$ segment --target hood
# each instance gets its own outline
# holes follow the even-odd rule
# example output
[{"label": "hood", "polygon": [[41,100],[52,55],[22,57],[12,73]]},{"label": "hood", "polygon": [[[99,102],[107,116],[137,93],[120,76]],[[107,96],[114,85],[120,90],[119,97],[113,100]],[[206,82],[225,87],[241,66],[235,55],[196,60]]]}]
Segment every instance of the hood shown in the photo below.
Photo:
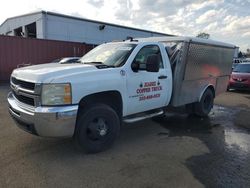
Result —
[{"label": "hood", "polygon": [[50,64],[45,64],[30,66],[17,69],[13,70],[12,76],[17,77],[15,78],[30,82],[37,83],[47,82],[48,83],[59,77],[75,74],[93,71],[98,69],[93,65],[76,63],[77,64],[66,64],[52,63],[48,63]]}]

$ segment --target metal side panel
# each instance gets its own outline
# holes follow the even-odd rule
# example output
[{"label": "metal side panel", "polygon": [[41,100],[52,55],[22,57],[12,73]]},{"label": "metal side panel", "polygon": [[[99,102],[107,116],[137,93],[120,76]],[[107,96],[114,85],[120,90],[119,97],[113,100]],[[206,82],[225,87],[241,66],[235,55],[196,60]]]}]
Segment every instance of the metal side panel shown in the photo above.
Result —
[{"label": "metal side panel", "polygon": [[211,84],[215,89],[216,95],[226,90],[228,79],[231,72],[231,67],[234,49],[232,48],[217,46],[202,44],[191,42],[178,42],[181,43],[181,47],[175,49],[176,52],[178,52],[177,61],[171,61],[172,56],[169,53],[170,61],[172,66],[173,74],[173,92],[171,102],[171,106],[179,106],[199,101],[200,97],[206,88]]},{"label": "metal side panel", "polygon": [[189,81],[185,81],[185,79],[182,83],[181,88],[179,95],[177,95],[175,96],[175,100],[173,101],[172,106],[176,106],[175,107],[191,103],[199,101],[200,97],[207,87],[211,85],[214,86],[216,85],[217,79],[215,78],[206,78],[208,79],[195,80]]},{"label": "metal side panel", "polygon": [[189,46],[189,43],[188,42],[178,41],[174,42],[173,41],[169,42],[164,42],[164,43],[166,46],[168,53],[170,61],[173,74],[173,89],[172,96],[170,104],[177,107],[180,102],[180,95],[182,90],[182,86],[184,78],[185,72],[185,68],[187,59],[187,55]]},{"label": "metal side panel", "polygon": [[194,80],[207,78],[213,76],[211,77],[216,77],[230,75],[231,71],[232,60],[234,52],[234,49],[230,48],[216,47],[217,46],[206,45],[202,44],[190,43],[188,53],[188,58],[186,63],[186,67],[184,80]]},{"label": "metal side panel", "polygon": [[230,77],[228,76],[220,76],[222,77],[218,77],[217,80],[217,84],[215,90],[215,94],[216,96],[220,94],[221,93],[225,92],[227,89],[228,84],[229,80]]}]

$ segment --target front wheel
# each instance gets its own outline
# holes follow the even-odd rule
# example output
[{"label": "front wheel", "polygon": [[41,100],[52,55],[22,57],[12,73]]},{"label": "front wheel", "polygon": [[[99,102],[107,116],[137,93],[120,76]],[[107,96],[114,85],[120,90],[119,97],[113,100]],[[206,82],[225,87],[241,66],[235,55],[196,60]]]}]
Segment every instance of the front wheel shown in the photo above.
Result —
[{"label": "front wheel", "polygon": [[90,153],[95,153],[103,151],[109,148],[113,143],[115,139],[118,135],[120,130],[120,122],[119,118],[117,114],[110,106],[103,104],[97,104],[90,106],[87,110],[83,110],[83,113],[79,115],[76,126],[75,136],[74,137],[76,144],[82,148],[85,152]]},{"label": "front wheel", "polygon": [[207,89],[203,94],[202,98],[201,98],[200,102],[195,103],[194,107],[195,113],[197,116],[204,117],[208,115],[213,107],[214,101],[214,97],[213,93],[211,89]]}]

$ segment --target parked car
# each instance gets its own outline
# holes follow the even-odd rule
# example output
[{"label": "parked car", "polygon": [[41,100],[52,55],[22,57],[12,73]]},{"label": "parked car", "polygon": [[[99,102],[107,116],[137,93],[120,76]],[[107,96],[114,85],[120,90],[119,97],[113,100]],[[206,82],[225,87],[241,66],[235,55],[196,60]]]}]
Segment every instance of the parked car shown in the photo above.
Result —
[{"label": "parked car", "polygon": [[75,63],[81,58],[79,57],[62,57],[64,58],[60,58],[53,61],[50,63],[58,63],[62,64],[69,63]]},{"label": "parked car", "polygon": [[248,90],[250,90],[250,63],[239,63],[233,70],[230,79],[228,87],[228,89]]},{"label": "parked car", "polygon": [[233,65],[234,64],[242,63],[242,59],[234,59],[233,61]]},{"label": "parked car", "polygon": [[242,63],[250,63],[250,58],[246,58],[242,60]]},{"label": "parked car", "polygon": [[236,67],[239,63],[233,63],[232,66],[232,70]]}]

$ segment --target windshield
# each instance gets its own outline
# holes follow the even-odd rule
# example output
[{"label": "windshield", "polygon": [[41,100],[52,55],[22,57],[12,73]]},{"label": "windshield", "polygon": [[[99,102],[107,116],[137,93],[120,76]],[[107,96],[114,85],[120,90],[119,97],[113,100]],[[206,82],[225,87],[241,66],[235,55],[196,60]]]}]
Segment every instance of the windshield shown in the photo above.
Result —
[{"label": "windshield", "polygon": [[103,44],[95,48],[89,52],[80,59],[81,62],[86,64],[90,63],[97,64],[103,64],[108,66],[117,67],[122,66],[126,61],[129,56],[133,50],[135,48],[136,44],[113,43],[109,43],[107,44]]},{"label": "windshield", "polygon": [[250,73],[250,64],[239,64],[233,69],[233,72]]}]

